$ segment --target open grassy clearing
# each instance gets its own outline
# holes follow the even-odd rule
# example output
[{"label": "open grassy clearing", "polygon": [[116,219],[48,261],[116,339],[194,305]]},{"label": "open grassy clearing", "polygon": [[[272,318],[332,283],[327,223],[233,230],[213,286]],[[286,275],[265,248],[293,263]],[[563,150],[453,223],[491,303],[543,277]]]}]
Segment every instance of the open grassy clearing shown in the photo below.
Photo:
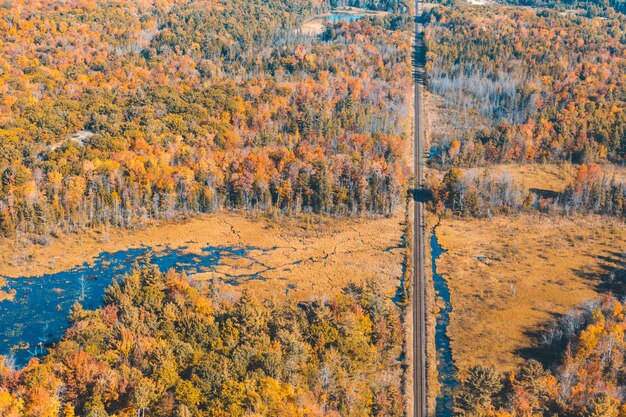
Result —
[{"label": "open grassy clearing", "polygon": [[148,246],[157,251],[161,249],[186,247],[185,252],[198,253],[206,246],[230,246],[259,248],[250,252],[249,257],[235,259],[211,272],[201,272],[193,277],[197,279],[215,279],[223,293],[239,292],[246,287],[256,296],[265,298],[289,296],[298,299],[307,299],[317,295],[328,295],[340,290],[350,282],[362,282],[370,278],[376,278],[391,298],[395,293],[401,273],[402,252],[401,243],[403,215],[390,218],[369,218],[345,220],[315,217],[298,219],[284,218],[274,220],[222,213],[197,217],[181,223],[157,224],[135,231],[111,229],[58,236],[46,246],[31,245],[27,240],[5,241],[0,246],[0,275],[8,277],[31,276],[66,270],[91,260],[101,252],[113,252],[133,247]]},{"label": "open grassy clearing", "polygon": [[[467,175],[480,175],[486,171],[490,175],[500,176],[507,173],[516,182],[521,183],[524,188],[530,190],[536,190],[556,192],[562,192],[573,180],[580,167],[578,164],[563,163],[561,164],[501,164],[484,167],[462,168],[462,171]],[[609,179],[614,178],[618,181],[626,181],[626,167],[610,164],[600,164],[602,171]],[[427,176],[432,179],[442,179],[446,171],[432,168],[428,170]]]},{"label": "open grassy clearing", "polygon": [[597,216],[570,219],[559,217],[524,214],[520,215],[477,220],[459,219],[443,219],[437,231],[440,242],[448,251],[439,259],[438,268],[448,280],[452,298],[453,312],[448,330],[456,364],[461,370],[474,363],[493,364],[504,370],[511,369],[526,357],[534,355],[538,333],[559,315],[579,306],[585,301],[595,298],[606,289],[606,280],[615,269],[623,267],[626,247],[626,228],[621,221]]}]

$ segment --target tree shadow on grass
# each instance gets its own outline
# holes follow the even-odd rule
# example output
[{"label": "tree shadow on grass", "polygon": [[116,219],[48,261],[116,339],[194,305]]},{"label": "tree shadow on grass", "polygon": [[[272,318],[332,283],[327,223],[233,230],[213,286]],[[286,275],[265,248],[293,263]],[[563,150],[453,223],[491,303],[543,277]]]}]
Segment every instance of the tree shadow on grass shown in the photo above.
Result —
[{"label": "tree shadow on grass", "polygon": [[[525,335],[533,341],[532,346],[520,348],[515,351],[516,355],[526,360],[534,359],[540,362],[547,368],[553,368],[559,365],[563,357],[563,353],[571,339],[572,335],[578,332],[577,330],[586,326],[590,315],[589,311],[594,308],[594,302],[582,306],[576,311],[563,314],[550,313],[551,318],[538,328],[525,331]],[[598,294],[611,294],[621,299],[626,295],[626,251],[612,250],[603,255],[596,256],[600,263],[592,268],[583,268],[575,270],[576,275],[588,281]]]},{"label": "tree shadow on grass", "polygon": [[533,193],[538,197],[544,199],[550,199],[554,200],[561,196],[561,193],[553,190],[544,189],[536,188],[530,188],[529,191]]},{"label": "tree shadow on grass", "polygon": [[622,252],[616,250],[608,251],[605,255],[595,256],[600,261],[597,266],[593,269],[582,268],[575,271],[577,275],[593,284],[596,291],[601,294],[611,293],[619,297],[626,295],[626,249]]},{"label": "tree shadow on grass", "polygon": [[567,344],[560,341],[551,343],[546,343],[546,338],[549,337],[550,328],[561,319],[564,315],[555,313],[550,313],[550,319],[538,328],[524,331],[524,335],[533,341],[530,346],[519,348],[514,351],[515,355],[527,360],[537,360],[547,369],[552,368],[560,362],[564,349]]}]

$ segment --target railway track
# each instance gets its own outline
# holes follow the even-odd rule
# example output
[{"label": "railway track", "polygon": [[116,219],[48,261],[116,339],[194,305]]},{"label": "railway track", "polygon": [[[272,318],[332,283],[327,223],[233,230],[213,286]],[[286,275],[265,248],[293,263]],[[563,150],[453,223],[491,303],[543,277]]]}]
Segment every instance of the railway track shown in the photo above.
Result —
[{"label": "railway track", "polygon": [[424,145],[423,110],[422,99],[425,76],[426,50],[424,40],[424,28],[422,14],[419,0],[415,0],[413,67],[414,101],[414,142],[413,169],[415,175],[413,213],[414,217],[413,226],[414,243],[413,248],[413,263],[414,267],[412,299],[413,307],[413,359],[414,417],[427,417],[426,341],[426,300],[425,293],[426,283],[424,262],[425,256],[425,235],[423,183]]}]

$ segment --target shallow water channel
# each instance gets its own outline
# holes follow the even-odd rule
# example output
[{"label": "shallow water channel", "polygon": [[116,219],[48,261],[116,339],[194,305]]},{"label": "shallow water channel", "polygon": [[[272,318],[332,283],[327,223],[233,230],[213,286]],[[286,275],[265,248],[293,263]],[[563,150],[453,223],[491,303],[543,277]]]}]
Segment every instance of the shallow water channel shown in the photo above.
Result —
[{"label": "shallow water channel", "polygon": [[252,248],[218,247],[205,247],[201,254],[187,253],[184,247],[153,252],[149,247],[141,247],[112,253],[102,253],[89,264],[84,264],[66,271],[35,277],[6,278],[7,284],[3,289],[8,291],[16,290],[15,300],[0,301],[0,323],[4,324],[0,332],[0,355],[7,355],[17,368],[25,366],[32,357],[44,355],[47,346],[61,339],[69,325],[68,317],[71,307],[78,302],[86,309],[96,309],[102,306],[104,291],[115,279],[119,279],[139,264],[148,262],[158,266],[163,272],[172,269],[189,273],[207,272],[226,259],[245,257]]},{"label": "shallow water channel", "polygon": [[450,293],[448,285],[442,275],[437,272],[436,260],[445,252],[438,242],[436,234],[433,232],[430,237],[433,281],[435,290],[438,296],[443,302],[443,304],[436,321],[435,337],[435,341],[437,352],[437,367],[439,382],[441,386],[441,390],[436,402],[436,417],[450,417],[453,415],[452,406],[452,393],[457,384],[456,375],[456,369],[453,362],[450,344],[450,340],[447,334],[447,329],[449,322],[452,309]]}]

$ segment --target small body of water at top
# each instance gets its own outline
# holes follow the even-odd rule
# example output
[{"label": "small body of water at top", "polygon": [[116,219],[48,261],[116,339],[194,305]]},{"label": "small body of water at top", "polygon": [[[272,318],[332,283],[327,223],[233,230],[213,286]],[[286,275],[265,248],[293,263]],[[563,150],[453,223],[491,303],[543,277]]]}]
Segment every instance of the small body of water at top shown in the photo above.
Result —
[{"label": "small body of water at top", "polygon": [[346,21],[350,22],[358,20],[364,17],[364,15],[362,14],[355,14],[336,12],[332,12],[328,17],[327,19],[332,22]]},{"label": "small body of water at top", "polygon": [[112,253],[103,253],[96,257],[91,264],[84,264],[69,270],[37,277],[22,277],[14,279],[6,278],[7,284],[3,289],[7,291],[15,290],[15,299],[0,302],[0,322],[4,324],[0,332],[0,354],[9,357],[16,367],[25,366],[32,357],[43,355],[50,344],[59,341],[69,326],[68,315],[74,303],[79,303],[86,309],[96,309],[102,306],[104,291],[115,279],[119,279],[139,264],[148,262],[155,265],[162,271],[175,270],[179,272],[184,271],[190,274],[211,271],[225,259],[248,257],[248,252],[256,248],[216,247],[205,247],[200,254],[185,252],[185,247],[154,252],[148,247],[141,247]]},{"label": "small body of water at top", "polygon": [[430,239],[433,281],[435,290],[444,303],[439,313],[436,323],[435,336],[435,341],[437,352],[437,369],[441,391],[436,401],[436,417],[450,417],[453,415],[452,406],[452,397],[453,391],[457,385],[456,370],[452,357],[450,345],[450,340],[447,334],[447,329],[449,322],[452,309],[450,291],[447,283],[443,276],[437,272],[436,260],[445,252],[438,242],[436,234],[432,232]]}]

